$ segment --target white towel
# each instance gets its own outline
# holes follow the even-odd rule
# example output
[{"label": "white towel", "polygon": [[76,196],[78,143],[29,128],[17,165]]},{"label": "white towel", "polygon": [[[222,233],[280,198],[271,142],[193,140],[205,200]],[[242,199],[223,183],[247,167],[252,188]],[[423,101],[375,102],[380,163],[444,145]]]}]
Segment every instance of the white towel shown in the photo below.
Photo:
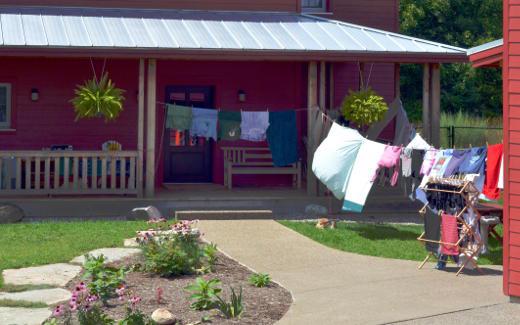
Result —
[{"label": "white towel", "polygon": [[250,112],[242,111],[241,114],[242,121],[241,124],[241,134],[240,139],[258,142],[266,140],[266,133],[269,126],[269,114],[267,111],[263,112]]}]

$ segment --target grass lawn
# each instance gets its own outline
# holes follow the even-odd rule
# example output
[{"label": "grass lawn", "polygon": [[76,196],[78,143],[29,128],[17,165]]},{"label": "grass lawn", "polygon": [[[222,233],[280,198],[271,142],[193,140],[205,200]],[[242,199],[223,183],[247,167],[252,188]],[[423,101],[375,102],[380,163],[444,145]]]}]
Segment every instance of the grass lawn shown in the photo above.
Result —
[{"label": "grass lawn", "polygon": [[[0,274],[3,269],[17,268],[63,262],[67,262],[76,256],[86,253],[91,250],[106,247],[119,247],[123,245],[123,239],[135,236],[135,231],[148,228],[145,221],[88,221],[84,222],[51,222],[14,224],[0,225]],[[0,275],[0,289],[3,283]]]},{"label": "grass lawn", "polygon": [[[366,255],[398,259],[402,259],[419,261],[425,258],[426,254],[424,247],[416,238],[423,232],[423,226],[407,225],[387,225],[361,224],[342,222],[338,222],[336,229],[328,229],[322,230],[315,228],[315,222],[280,221],[281,224],[294,230],[299,233],[327,246],[344,251]],[[479,264],[484,265],[502,265],[502,248],[495,239],[489,239],[489,254],[483,255],[479,258]],[[497,227],[498,232],[501,233],[502,229]]]}]

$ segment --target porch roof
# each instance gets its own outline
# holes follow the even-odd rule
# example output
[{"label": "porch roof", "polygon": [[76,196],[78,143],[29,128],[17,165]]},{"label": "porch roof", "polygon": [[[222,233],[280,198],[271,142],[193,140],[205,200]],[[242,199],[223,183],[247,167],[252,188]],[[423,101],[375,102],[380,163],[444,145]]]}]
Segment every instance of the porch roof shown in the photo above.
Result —
[{"label": "porch roof", "polygon": [[468,49],[468,54],[470,61],[474,67],[495,67],[500,66],[503,58],[503,39],[500,39],[490,42]]},{"label": "porch roof", "polygon": [[253,59],[342,60],[369,60],[391,62],[442,62],[467,61],[467,54],[465,49],[371,28],[304,14],[273,12],[234,12],[138,9],[114,9],[47,7],[0,7],[0,55],[54,55],[125,56],[174,57],[218,59],[231,58]]}]

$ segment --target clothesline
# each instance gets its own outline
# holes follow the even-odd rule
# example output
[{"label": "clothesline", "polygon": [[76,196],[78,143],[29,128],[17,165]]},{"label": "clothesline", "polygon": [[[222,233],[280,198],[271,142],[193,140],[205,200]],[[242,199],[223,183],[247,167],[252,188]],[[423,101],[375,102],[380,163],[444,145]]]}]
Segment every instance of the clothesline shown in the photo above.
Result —
[{"label": "clothesline", "polygon": [[[307,111],[310,109],[317,109],[315,108],[307,108],[309,107],[305,108],[287,109],[286,110],[294,111],[298,112],[299,111]],[[269,108],[252,108],[252,110],[247,110],[250,111],[265,111],[269,112]],[[167,103],[159,101],[156,101],[156,104],[160,105],[164,105],[165,107],[168,105],[176,105],[175,103]],[[176,106],[183,106],[187,107],[198,108],[197,106],[191,105],[193,106],[178,105]],[[217,108],[217,111],[225,111],[225,109]],[[243,111],[245,109],[240,109],[240,111]]]}]

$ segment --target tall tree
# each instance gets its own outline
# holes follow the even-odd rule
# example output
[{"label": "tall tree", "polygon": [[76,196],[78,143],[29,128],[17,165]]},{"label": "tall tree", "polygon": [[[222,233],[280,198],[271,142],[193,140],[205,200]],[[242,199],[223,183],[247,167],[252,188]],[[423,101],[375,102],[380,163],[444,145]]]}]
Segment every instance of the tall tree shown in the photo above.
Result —
[{"label": "tall tree", "polygon": [[[502,0],[400,0],[401,33],[465,48],[470,48],[502,37]],[[443,111],[448,112],[467,111],[473,114],[489,117],[501,115],[502,104],[501,85],[501,69],[473,69],[470,64],[443,64],[441,72],[441,106]],[[422,68],[417,65],[404,65],[401,71],[401,81],[403,102],[412,120],[421,120],[422,89],[416,86],[422,84]]]}]

